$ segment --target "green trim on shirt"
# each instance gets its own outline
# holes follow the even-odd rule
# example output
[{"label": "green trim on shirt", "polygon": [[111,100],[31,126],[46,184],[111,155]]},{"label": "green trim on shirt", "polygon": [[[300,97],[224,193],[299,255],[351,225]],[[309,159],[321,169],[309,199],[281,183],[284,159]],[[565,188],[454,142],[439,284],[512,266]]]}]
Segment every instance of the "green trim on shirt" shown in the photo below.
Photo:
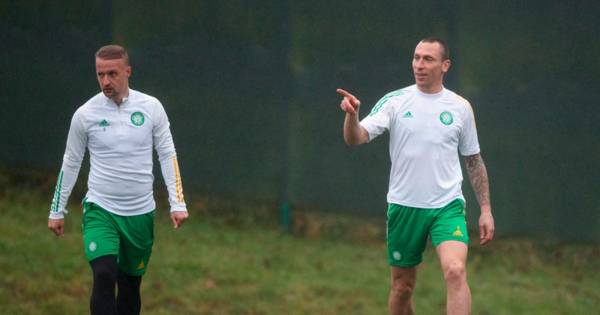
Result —
[{"label": "green trim on shirt", "polygon": [[52,212],[58,212],[59,208],[60,198],[60,193],[62,186],[63,172],[62,170],[59,174],[57,181],[57,184],[55,189],[54,198],[51,209]]},{"label": "green trim on shirt", "polygon": [[380,110],[387,101],[391,98],[396,96],[403,95],[404,93],[402,89],[388,93],[378,101],[371,111],[369,115],[370,116],[374,115],[375,114],[380,111]]}]

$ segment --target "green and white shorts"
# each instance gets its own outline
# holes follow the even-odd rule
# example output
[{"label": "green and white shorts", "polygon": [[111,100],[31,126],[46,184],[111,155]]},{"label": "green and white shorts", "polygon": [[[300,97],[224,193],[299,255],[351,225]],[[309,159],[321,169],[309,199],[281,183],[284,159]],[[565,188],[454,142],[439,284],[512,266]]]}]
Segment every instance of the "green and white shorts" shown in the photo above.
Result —
[{"label": "green and white shorts", "polygon": [[107,255],[116,255],[118,263],[119,270],[127,274],[135,276],[140,276],[144,274],[147,268],[152,249],[154,236],[154,211],[145,214],[133,216],[120,216],[109,212],[96,204],[89,202],[84,202],[83,207],[84,211],[82,228],[85,253],[87,260],[91,261],[99,257]]},{"label": "green and white shorts", "polygon": [[426,246],[427,238],[431,236],[432,244],[436,247],[443,242],[451,240],[463,242],[468,245],[469,241],[465,216],[464,200],[456,199],[444,207],[431,209],[423,208],[408,207],[396,204],[389,204],[387,214],[387,239],[388,259],[390,266],[403,267],[413,267],[419,264],[422,260],[422,255]]}]

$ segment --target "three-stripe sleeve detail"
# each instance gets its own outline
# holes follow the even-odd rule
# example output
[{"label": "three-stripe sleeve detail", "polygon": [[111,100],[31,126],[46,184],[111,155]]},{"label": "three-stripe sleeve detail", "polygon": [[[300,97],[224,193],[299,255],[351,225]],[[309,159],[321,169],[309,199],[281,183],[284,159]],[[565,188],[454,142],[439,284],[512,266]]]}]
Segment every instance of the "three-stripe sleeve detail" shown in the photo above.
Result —
[{"label": "three-stripe sleeve detail", "polygon": [[175,183],[176,201],[179,203],[183,203],[184,201],[182,185],[180,171],[177,159],[178,158],[174,155],[172,158],[173,167],[175,178]]},{"label": "three-stripe sleeve detail", "polygon": [[62,188],[62,184],[63,176],[64,172],[61,170],[58,177],[54,195],[51,207],[51,212],[55,213],[59,212],[60,207],[60,200]]}]

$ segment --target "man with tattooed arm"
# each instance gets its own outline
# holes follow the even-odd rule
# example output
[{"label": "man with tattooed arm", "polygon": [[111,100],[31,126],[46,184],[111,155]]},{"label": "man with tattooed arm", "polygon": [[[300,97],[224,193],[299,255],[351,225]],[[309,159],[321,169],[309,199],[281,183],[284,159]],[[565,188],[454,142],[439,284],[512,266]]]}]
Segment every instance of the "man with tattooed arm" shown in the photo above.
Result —
[{"label": "man with tattooed arm", "polygon": [[450,67],[449,49],[443,40],[431,37],[421,40],[416,47],[412,61],[415,84],[387,94],[375,105],[368,116],[359,122],[360,100],[342,88],[336,91],[343,97],[340,106],[345,113],[343,132],[345,142],[349,145],[358,145],[369,142],[386,131],[390,133],[390,151],[391,167],[387,200],[387,237],[388,261],[391,267],[391,286],[388,302],[390,314],[414,314],[412,294],[415,287],[417,267],[422,260],[422,255],[429,237],[436,249],[442,267],[447,289],[447,314],[471,314],[471,296],[466,275],[466,264],[469,240],[465,217],[465,199],[461,191],[462,177],[459,153],[465,158],[466,169],[481,210],[479,221],[479,241],[482,246],[494,239],[494,221],[492,215],[487,172],[480,151],[473,112],[469,102],[443,86],[443,77]]}]

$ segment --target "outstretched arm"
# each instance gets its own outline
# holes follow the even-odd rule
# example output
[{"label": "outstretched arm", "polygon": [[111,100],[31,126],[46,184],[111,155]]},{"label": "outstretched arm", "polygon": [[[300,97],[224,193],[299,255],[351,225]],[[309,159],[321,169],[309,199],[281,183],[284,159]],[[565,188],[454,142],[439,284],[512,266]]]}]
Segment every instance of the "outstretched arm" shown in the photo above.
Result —
[{"label": "outstretched arm", "polygon": [[490,198],[488,175],[484,162],[480,154],[478,154],[467,156],[465,158],[467,172],[472,186],[478,201],[481,211],[479,222],[479,228],[480,244],[483,245],[492,240],[494,235],[494,222],[492,214]]},{"label": "outstretched arm", "polygon": [[361,127],[358,118],[360,102],[357,98],[348,92],[342,89],[337,89],[337,93],[344,97],[340,104],[341,109],[346,112],[343,129],[344,139],[348,145],[359,145],[367,142],[369,138],[368,133],[365,128]]}]

